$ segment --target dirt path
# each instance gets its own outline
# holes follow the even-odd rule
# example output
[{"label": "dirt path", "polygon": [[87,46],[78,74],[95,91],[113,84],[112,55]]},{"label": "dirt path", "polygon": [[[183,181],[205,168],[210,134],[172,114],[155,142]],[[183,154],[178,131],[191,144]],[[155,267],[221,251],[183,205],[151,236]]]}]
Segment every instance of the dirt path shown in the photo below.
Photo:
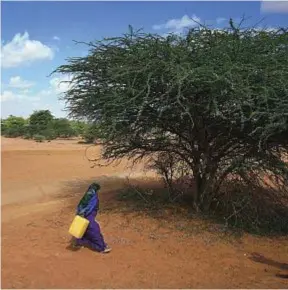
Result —
[{"label": "dirt path", "polygon": [[[176,230],[172,220],[157,220],[146,216],[129,214],[125,216],[119,212],[107,210],[113,201],[114,192],[123,187],[123,179],[119,178],[129,173],[124,164],[120,166],[100,169],[96,168],[92,169],[83,157],[85,147],[73,141],[62,141],[40,144],[24,140],[2,139],[2,288],[287,288],[287,280],[278,278],[274,274],[288,272],[271,266],[251,261],[248,257],[250,252],[258,252],[278,262],[288,263],[288,239],[269,240],[246,236],[232,243],[218,238],[216,234],[187,232]],[[98,216],[106,239],[113,249],[112,253],[108,255],[97,254],[85,249],[75,252],[65,249],[70,238],[66,231],[72,219],[75,205],[89,183],[96,178],[103,186],[101,197],[101,205],[104,211]],[[136,174],[141,171],[141,165],[132,172]]]}]

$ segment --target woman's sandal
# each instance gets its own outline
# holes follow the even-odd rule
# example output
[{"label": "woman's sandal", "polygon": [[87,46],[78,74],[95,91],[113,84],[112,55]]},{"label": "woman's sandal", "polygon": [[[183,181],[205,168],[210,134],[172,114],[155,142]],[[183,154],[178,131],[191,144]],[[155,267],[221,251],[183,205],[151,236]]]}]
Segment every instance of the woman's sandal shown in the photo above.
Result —
[{"label": "woman's sandal", "polygon": [[112,249],[107,246],[101,253],[110,253]]}]

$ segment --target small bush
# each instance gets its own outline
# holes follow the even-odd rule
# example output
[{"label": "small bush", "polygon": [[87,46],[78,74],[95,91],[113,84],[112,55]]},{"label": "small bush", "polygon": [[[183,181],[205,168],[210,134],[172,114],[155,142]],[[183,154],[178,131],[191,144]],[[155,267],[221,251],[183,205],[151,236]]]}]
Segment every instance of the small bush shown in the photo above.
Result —
[{"label": "small bush", "polygon": [[23,139],[27,139],[25,140],[30,139],[31,139],[31,135],[27,134],[28,135],[24,135],[23,138]]},{"label": "small bush", "polygon": [[127,184],[127,187],[120,191],[117,196],[117,200],[125,203],[126,206],[135,211],[148,211],[150,215],[155,210],[162,210],[168,207],[172,206],[179,209],[188,209],[189,213],[193,214],[193,217],[203,218],[217,224],[222,224],[223,228],[239,233],[247,232],[252,234],[272,236],[283,235],[287,235],[288,231],[288,196],[279,197],[276,193],[267,188],[253,187],[249,186],[242,181],[234,178],[230,180],[226,180],[221,188],[220,193],[213,201],[210,211],[204,214],[193,210],[191,206],[191,200],[193,193],[184,189],[182,194],[177,198],[171,199],[171,193],[164,182],[165,188],[162,183],[155,185],[135,185]]},{"label": "small bush", "polygon": [[21,135],[16,129],[10,128],[6,130],[3,135],[7,138],[16,138],[21,136]]},{"label": "small bush", "polygon": [[57,136],[55,130],[51,129],[52,128],[48,128],[44,130],[42,130],[40,135],[44,136],[45,139],[49,141],[52,140],[56,139]]},{"label": "small bush", "polygon": [[41,142],[45,141],[45,136],[41,135],[34,135],[33,138],[36,142]]},{"label": "small bush", "polygon": [[83,135],[83,138],[87,144],[89,144],[94,143],[96,139],[101,139],[101,131],[97,125],[93,124],[87,127]]},{"label": "small bush", "polygon": [[130,180],[123,189],[118,192],[117,199],[119,201],[125,202],[127,206],[136,210],[153,210],[151,211],[163,209],[167,206],[174,205],[181,200],[176,201],[178,202],[171,201],[169,190],[166,188],[164,188],[162,183],[158,181],[157,182],[149,183],[149,185],[141,183],[136,185],[130,184]]},{"label": "small bush", "polygon": [[288,196],[281,196],[276,192],[268,188],[252,186],[234,178],[234,179],[225,181],[222,187],[221,194],[215,199],[210,212],[210,217],[215,219],[224,221],[225,224],[231,228],[240,229],[253,234],[264,235],[269,235],[288,234]]}]

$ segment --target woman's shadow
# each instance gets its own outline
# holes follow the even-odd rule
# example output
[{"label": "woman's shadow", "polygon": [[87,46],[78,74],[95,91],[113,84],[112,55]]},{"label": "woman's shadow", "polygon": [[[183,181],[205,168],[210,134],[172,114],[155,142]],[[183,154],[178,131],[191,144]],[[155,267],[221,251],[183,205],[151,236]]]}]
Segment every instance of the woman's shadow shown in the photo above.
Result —
[{"label": "woman's shadow", "polygon": [[94,252],[96,251],[91,248],[91,247],[84,245],[79,246],[75,244],[75,239],[73,237],[68,241],[68,245],[66,246],[66,250],[74,252],[80,251],[78,250],[85,248],[93,252]]},{"label": "woman's shadow", "polygon": [[[260,254],[255,252],[251,254],[250,259],[251,260],[255,262],[256,262],[264,264],[277,268],[281,270],[288,270],[288,264],[286,263],[281,263],[271,259],[267,258]],[[276,274],[277,277],[281,278],[288,279],[288,274]]]},{"label": "woman's shadow", "polygon": [[66,250],[72,251],[74,252],[78,251],[83,247],[76,246],[75,241],[75,239],[73,237],[68,241],[68,245],[66,246]]}]

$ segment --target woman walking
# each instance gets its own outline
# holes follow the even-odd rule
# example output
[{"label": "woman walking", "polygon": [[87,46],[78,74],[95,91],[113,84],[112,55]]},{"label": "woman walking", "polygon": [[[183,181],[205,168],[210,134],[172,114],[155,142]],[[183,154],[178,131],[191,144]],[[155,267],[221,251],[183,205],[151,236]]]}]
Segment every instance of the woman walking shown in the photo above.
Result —
[{"label": "woman walking", "polygon": [[80,201],[77,207],[76,214],[85,218],[90,221],[87,229],[82,238],[80,239],[73,238],[72,242],[72,246],[74,249],[78,249],[84,246],[89,248],[95,251],[103,253],[109,253],[111,250],[105,242],[99,226],[95,219],[99,208],[99,201],[98,192],[101,188],[99,184],[95,183],[92,183]]}]

